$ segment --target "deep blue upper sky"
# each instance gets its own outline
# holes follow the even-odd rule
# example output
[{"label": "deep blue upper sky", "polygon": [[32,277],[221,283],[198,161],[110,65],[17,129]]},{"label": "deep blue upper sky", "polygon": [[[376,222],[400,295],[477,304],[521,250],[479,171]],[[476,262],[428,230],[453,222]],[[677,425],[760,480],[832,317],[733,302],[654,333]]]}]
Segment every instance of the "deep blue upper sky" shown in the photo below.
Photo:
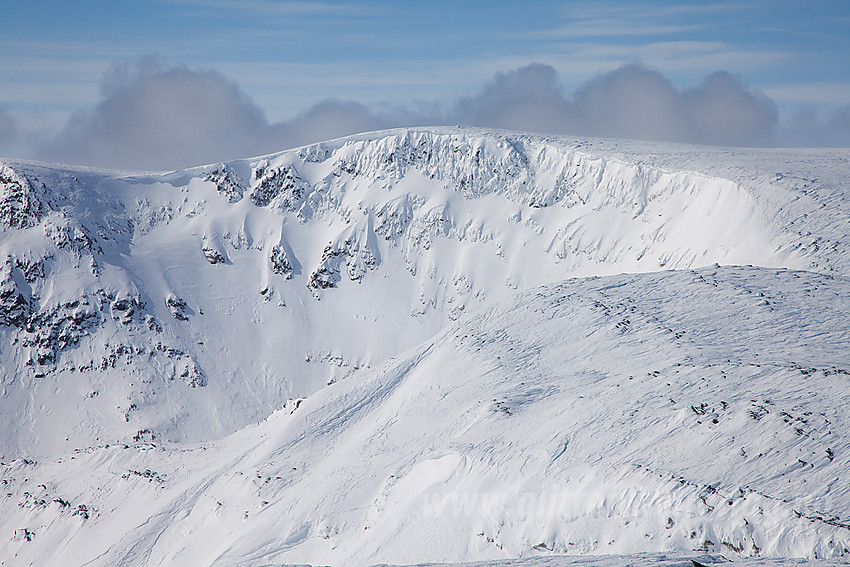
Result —
[{"label": "deep blue upper sky", "polygon": [[28,124],[58,125],[74,110],[89,108],[99,100],[103,73],[113,65],[156,53],[167,65],[184,64],[192,68],[215,69],[234,81],[274,120],[286,119],[325,98],[355,100],[370,105],[447,101],[473,92],[499,72],[536,62],[554,66],[567,92],[594,77],[634,61],[664,73],[676,86],[692,86],[712,71],[725,70],[737,75],[750,87],[764,91],[784,110],[809,105],[832,107],[850,104],[850,3],[846,0],[773,0],[683,4],[654,0],[583,2],[430,1],[413,3],[381,0],[362,2],[277,2],[269,0],[67,0],[15,2],[4,5],[4,24],[0,44],[0,106]]}]

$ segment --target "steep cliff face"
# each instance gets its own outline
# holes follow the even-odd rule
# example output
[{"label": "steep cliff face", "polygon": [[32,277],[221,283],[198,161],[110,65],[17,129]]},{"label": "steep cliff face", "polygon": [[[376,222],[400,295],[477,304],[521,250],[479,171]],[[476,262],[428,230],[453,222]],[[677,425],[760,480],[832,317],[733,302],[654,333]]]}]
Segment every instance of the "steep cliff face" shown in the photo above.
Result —
[{"label": "steep cliff face", "polygon": [[[827,210],[848,211],[847,203],[827,191],[829,180],[810,179],[809,160],[785,166],[783,177],[754,176],[736,162],[720,175],[716,159],[700,161],[699,150],[681,157],[677,148],[655,148],[648,155],[621,143],[551,139],[470,130],[428,129],[383,132],[323,143],[275,155],[164,174],[130,175],[11,161],[0,170],[0,286],[3,388],[0,406],[11,422],[0,436],[0,456],[46,454],[95,443],[144,437],[160,440],[210,440],[262,419],[287,402],[313,393],[357,369],[375,365],[426,340],[461,314],[504,301],[520,290],[573,277],[688,268],[716,263],[816,269],[823,272],[847,273],[846,237],[815,201],[830,198]],[[787,185],[795,175],[807,183]],[[822,215],[808,225],[804,215]]]}]

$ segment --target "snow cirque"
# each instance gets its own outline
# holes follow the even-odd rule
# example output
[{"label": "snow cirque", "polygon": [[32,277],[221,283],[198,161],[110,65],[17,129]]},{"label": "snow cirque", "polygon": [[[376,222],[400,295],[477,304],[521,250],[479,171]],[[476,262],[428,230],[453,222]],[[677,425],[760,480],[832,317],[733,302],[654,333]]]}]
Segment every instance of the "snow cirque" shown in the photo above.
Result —
[{"label": "snow cirque", "polygon": [[469,129],[425,128],[363,134],[265,156],[167,173],[130,173],[5,160],[0,171],[0,363],[2,370],[0,453],[4,517],[0,527],[0,564],[219,565],[421,563],[592,553],[670,552],[779,557],[847,557],[850,541],[847,399],[850,290],[848,159],[846,150],[734,150],[608,140],[556,138]]}]

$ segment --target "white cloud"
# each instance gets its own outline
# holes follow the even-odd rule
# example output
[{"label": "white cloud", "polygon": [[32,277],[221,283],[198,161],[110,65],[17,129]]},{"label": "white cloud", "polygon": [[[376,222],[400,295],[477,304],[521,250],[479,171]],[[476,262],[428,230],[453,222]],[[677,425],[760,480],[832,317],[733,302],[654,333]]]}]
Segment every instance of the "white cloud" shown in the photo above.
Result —
[{"label": "white cloud", "polygon": [[[850,121],[850,110],[827,116],[801,116],[780,131],[775,103],[768,96],[746,87],[737,77],[725,72],[714,72],[693,88],[679,89],[665,75],[638,65],[627,65],[592,79],[570,94],[562,89],[557,71],[549,65],[533,64],[498,74],[477,93],[450,104],[420,103],[416,106],[372,109],[353,101],[324,100],[289,120],[271,123],[261,109],[234,83],[217,71],[191,69],[183,66],[164,69],[156,60],[146,60],[134,65],[115,66],[102,80],[101,101],[89,111],[75,113],[60,133],[38,149],[37,158],[128,169],[170,169],[260,154],[363,131],[409,125],[458,124],[572,135],[601,136],[735,146],[774,145],[778,139],[785,144],[816,144],[826,139],[848,144],[847,125]],[[0,113],[0,133],[7,132],[7,141],[20,138],[13,122]]]},{"label": "white cloud", "polygon": [[813,109],[800,112],[793,116],[780,127],[777,144],[794,147],[850,147],[850,105],[846,105],[830,111],[821,111]]},{"label": "white cloud", "polygon": [[766,93],[777,101],[810,104],[842,105],[850,101],[850,83],[844,82],[832,82],[828,83],[821,83],[786,86],[777,86],[764,89]]},{"label": "white cloud", "polygon": [[240,154],[246,150],[255,151],[257,137],[267,125],[263,114],[236,86],[219,73],[212,71],[197,71],[182,67],[162,71],[153,63],[147,62],[134,68],[123,66],[114,69],[104,78],[101,101],[93,110],[74,113],[59,136],[42,150],[45,156],[54,160],[122,168],[172,168]]},{"label": "white cloud", "polygon": [[91,110],[75,113],[57,136],[38,150],[39,157],[51,160],[108,167],[135,169],[171,169],[271,152],[296,145],[385,126],[385,122],[357,103],[326,101],[313,106],[306,112],[285,123],[269,124],[263,111],[235,84],[219,72],[178,67],[163,69],[155,59],[147,59],[136,64],[116,66],[105,75],[101,86],[102,100]]},{"label": "white cloud", "polygon": [[727,145],[750,145],[769,144],[777,121],[777,113],[773,102],[763,94],[749,90],[734,76],[721,72],[710,75],[696,88],[679,90],[662,74],[637,65],[627,65],[587,82],[569,98],[559,89],[556,70],[549,66],[535,64],[497,75],[496,79],[476,96],[462,100],[451,115],[458,122],[476,125],[554,133]]},{"label": "white cloud", "polygon": [[460,100],[450,112],[450,120],[458,123],[471,125],[542,132],[568,132],[577,123],[573,108],[559,88],[557,73],[550,65],[533,64],[513,71],[497,74],[492,82],[475,96]]},{"label": "white cloud", "polygon": [[0,108],[0,155],[10,155],[19,150],[18,145],[20,141],[20,136],[17,121],[4,109]]}]

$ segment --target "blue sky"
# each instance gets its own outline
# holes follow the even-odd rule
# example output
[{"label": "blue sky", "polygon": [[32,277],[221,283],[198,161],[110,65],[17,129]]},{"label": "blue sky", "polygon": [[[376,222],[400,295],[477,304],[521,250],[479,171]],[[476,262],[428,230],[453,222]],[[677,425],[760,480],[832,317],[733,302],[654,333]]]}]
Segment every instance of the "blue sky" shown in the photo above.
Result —
[{"label": "blue sky", "polygon": [[477,92],[499,72],[508,72],[536,62],[552,67],[566,96],[589,80],[633,62],[659,72],[678,88],[693,87],[715,70],[729,71],[750,89],[761,91],[774,100],[784,121],[802,111],[823,112],[850,104],[850,0],[778,0],[701,3],[678,3],[648,0],[583,2],[451,2],[436,0],[425,2],[279,2],[268,0],[116,0],[8,1],[3,9],[5,25],[0,44],[0,107],[24,129],[59,128],[72,112],[90,109],[103,98],[104,74],[115,65],[155,54],[164,68],[178,65],[218,71],[242,90],[273,123],[290,119],[323,99],[354,100],[373,110],[446,104]]},{"label": "blue sky", "polygon": [[6,25],[0,43],[0,103],[12,110],[52,113],[53,117],[97,102],[101,76],[111,64],[157,53],[168,63],[216,69],[238,83],[275,120],[284,119],[324,98],[354,99],[367,104],[453,97],[470,93],[495,74],[536,61],[554,66],[567,89],[627,62],[639,61],[666,74],[676,85],[689,86],[711,71],[724,70],[740,75],[748,85],[765,91],[780,103],[850,104],[850,1],[782,0],[679,4],[655,1],[619,2],[343,2],[339,3],[205,0],[37,1],[15,1],[4,7]]}]

